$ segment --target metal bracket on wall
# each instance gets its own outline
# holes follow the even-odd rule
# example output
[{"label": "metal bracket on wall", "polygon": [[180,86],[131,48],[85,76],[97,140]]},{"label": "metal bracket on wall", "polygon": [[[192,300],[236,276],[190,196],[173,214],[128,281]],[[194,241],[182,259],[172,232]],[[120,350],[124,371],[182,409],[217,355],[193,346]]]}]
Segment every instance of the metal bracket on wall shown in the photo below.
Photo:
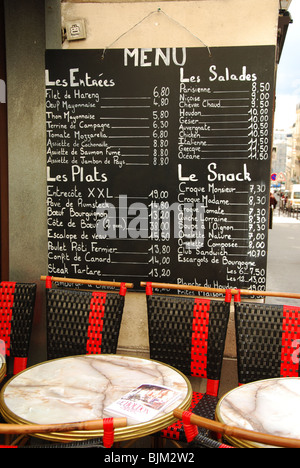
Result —
[{"label": "metal bracket on wall", "polygon": [[66,21],[65,23],[66,39],[70,41],[86,39],[86,30],[85,23],[84,19],[77,19],[79,20]]}]

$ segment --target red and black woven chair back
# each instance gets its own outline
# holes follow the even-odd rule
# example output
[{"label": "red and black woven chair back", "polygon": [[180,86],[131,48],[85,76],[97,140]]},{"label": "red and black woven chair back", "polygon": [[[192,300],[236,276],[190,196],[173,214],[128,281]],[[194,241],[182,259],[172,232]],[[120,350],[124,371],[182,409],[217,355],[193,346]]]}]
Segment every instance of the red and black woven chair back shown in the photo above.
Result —
[{"label": "red and black woven chair back", "polygon": [[299,377],[300,322],[300,308],[291,306],[265,304],[245,303],[235,303],[235,313],[236,335],[237,351],[238,373],[239,384],[244,384],[253,381],[271,378],[286,377]]},{"label": "red and black woven chair back", "polygon": [[85,354],[99,354],[103,353],[112,354],[116,353],[120,328],[124,306],[126,289],[120,287],[120,293],[108,292],[104,291],[98,292],[76,290],[60,289],[51,288],[46,290],[47,332],[47,353],[48,359],[53,359],[72,355]]},{"label": "red and black woven chair back", "polygon": [[218,391],[221,372],[230,307],[230,303],[198,297],[189,297],[148,294],[147,301],[149,336],[150,358],[164,362],[176,368],[186,375],[208,379],[207,392],[216,395]]},{"label": "red and black woven chair back", "polygon": [[0,353],[6,356],[8,374],[16,374],[26,368],[33,322],[34,309],[36,294],[36,283],[5,282],[0,282],[0,342],[1,346]]}]

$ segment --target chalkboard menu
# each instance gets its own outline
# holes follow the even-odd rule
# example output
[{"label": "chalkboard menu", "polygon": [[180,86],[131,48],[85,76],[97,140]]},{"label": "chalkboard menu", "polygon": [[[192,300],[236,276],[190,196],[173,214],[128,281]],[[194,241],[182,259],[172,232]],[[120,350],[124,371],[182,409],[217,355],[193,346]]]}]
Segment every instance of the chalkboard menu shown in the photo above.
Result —
[{"label": "chalkboard menu", "polygon": [[275,46],[252,46],[248,47],[212,48],[210,52],[205,48],[172,48],[107,50],[104,55],[102,50],[47,50],[46,56],[47,204],[48,236],[48,274],[52,276],[134,282],[137,291],[140,281],[155,281],[223,288],[265,289],[268,226],[270,165],[273,101]]}]

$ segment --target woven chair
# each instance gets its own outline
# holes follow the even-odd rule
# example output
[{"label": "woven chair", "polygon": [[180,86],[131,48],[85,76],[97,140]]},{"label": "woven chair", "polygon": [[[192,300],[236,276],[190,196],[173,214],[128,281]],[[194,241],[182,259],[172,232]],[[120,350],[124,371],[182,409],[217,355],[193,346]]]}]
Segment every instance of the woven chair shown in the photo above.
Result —
[{"label": "woven chair", "polygon": [[[228,321],[230,310],[230,299],[226,302],[191,296],[189,297],[153,294],[151,283],[147,283],[146,290],[149,334],[150,358],[169,364],[188,376],[192,376],[206,379],[206,393],[193,392],[191,409],[193,413],[213,419],[215,410],[218,400],[218,394]],[[179,421],[160,432],[161,437],[182,442],[186,441],[182,421]]]},{"label": "woven chair", "polygon": [[[102,438],[96,438],[94,439],[88,439],[84,441],[77,441],[65,443],[44,443],[46,444],[40,443],[32,443],[24,445],[17,446],[17,448],[22,449],[55,449],[59,448],[70,449],[78,448],[85,449],[89,448],[106,449],[112,447],[104,447]],[[14,446],[6,446],[7,449]]]},{"label": "woven chair", "polygon": [[[127,422],[126,418],[102,418],[104,419],[84,421],[71,423],[43,424],[0,424],[0,434],[11,435],[19,436],[9,445],[1,445],[1,448],[111,448],[114,442],[114,430],[117,428],[127,427]],[[26,445],[28,438],[24,439],[25,435],[30,436],[36,434],[41,438],[47,434],[54,433],[62,433],[62,441],[67,433],[70,437],[71,431],[83,431],[94,431],[97,430],[103,430],[102,437],[89,438],[89,433],[87,432],[87,439],[77,441],[75,436],[73,442],[46,442],[32,443],[32,438],[30,444]]]},{"label": "woven chair", "polygon": [[239,303],[235,302],[235,309],[236,339],[237,352],[238,374],[238,380],[240,385],[253,381],[271,378],[286,377],[299,377],[300,318],[300,308],[291,306],[250,303]]},{"label": "woven chair", "polygon": [[1,344],[0,354],[4,356],[6,361],[7,378],[16,374],[27,367],[27,364],[32,327],[36,294],[36,283],[0,282],[0,346]]},{"label": "woven chair", "polygon": [[126,288],[122,283],[119,292],[95,291],[84,291],[76,289],[65,289],[49,287],[49,281],[46,285],[47,346],[47,355],[48,359],[52,359],[74,355],[83,354],[98,354],[102,353],[111,354],[115,354],[117,349],[118,340],[125,300]]},{"label": "woven chair", "polygon": [[189,446],[189,447],[202,448],[234,448],[233,446],[209,438],[198,433],[197,427],[205,428],[217,433],[219,438],[223,436],[233,439],[234,438],[238,440],[250,441],[271,446],[290,448],[300,448],[300,440],[298,439],[288,438],[266,433],[258,432],[240,427],[237,427],[225,424],[218,421],[213,421],[203,417],[200,417],[190,412],[177,408],[173,410],[174,416],[183,420],[184,428]]}]

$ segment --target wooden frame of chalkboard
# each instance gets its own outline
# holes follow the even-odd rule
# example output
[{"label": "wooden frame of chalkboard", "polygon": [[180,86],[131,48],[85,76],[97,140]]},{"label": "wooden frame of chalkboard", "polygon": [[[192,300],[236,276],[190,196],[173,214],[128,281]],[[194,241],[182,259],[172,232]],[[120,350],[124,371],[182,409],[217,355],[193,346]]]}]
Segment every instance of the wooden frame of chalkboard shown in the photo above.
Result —
[{"label": "wooden frame of chalkboard", "polygon": [[47,206],[48,234],[48,275],[133,282],[137,291],[141,280],[229,288],[265,290],[269,207],[270,165],[272,138],[275,46],[213,47],[210,56],[206,48],[114,49],[105,52],[96,50],[47,50],[46,58]]}]

